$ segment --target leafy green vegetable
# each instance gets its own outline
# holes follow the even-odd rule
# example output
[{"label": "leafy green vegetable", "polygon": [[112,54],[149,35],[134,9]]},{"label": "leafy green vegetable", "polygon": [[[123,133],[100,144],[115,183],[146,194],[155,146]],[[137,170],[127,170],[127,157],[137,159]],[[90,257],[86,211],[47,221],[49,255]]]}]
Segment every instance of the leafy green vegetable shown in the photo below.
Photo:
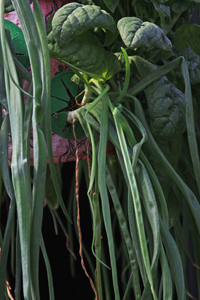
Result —
[{"label": "leafy green vegetable", "polygon": [[[185,130],[185,98],[183,93],[179,90],[164,76],[145,89],[145,93],[147,101],[149,112],[150,121],[152,132],[158,140],[170,140],[176,137],[181,135]],[[133,58],[141,78],[143,78],[157,69],[157,67],[145,60],[138,56]]]},{"label": "leafy green vegetable", "polygon": [[105,50],[101,42],[94,32],[90,31],[98,27],[105,31],[109,31],[116,35],[116,26],[112,17],[107,13],[96,6],[92,5],[83,5],[76,3],[73,3],[66,5],[55,14],[52,23],[52,30],[48,36],[49,50],[50,56],[57,59],[71,64],[83,70],[102,76],[107,80],[120,70],[120,65],[115,55],[111,52]]},{"label": "leafy green vegetable", "polygon": [[56,12],[52,21],[52,30],[55,41],[60,47],[65,46],[66,42],[69,43],[76,37],[82,34],[83,32],[88,31],[97,27],[104,30],[108,30],[114,33],[116,30],[116,25],[114,19],[105,11],[94,5],[83,5],[76,3],[72,3],[64,6]]},{"label": "leafy green vegetable", "polygon": [[163,30],[156,25],[152,23],[148,22],[144,22],[141,20],[135,17],[126,17],[119,20],[117,26],[118,28],[123,41],[128,48],[133,49],[141,47],[156,47],[169,51],[172,49],[172,45],[170,40],[165,36]]}]

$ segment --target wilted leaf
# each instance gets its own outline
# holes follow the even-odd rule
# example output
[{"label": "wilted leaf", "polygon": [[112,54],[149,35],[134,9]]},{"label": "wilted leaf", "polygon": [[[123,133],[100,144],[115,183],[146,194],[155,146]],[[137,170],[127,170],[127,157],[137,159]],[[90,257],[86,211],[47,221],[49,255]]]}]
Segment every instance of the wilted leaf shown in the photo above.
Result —
[{"label": "wilted leaf", "polygon": [[141,20],[135,17],[126,17],[121,19],[120,19],[117,25],[119,31],[123,41],[128,48],[133,49],[141,47],[155,47],[160,48],[164,50],[170,51],[172,49],[172,45],[170,41],[165,35],[162,29],[158,26],[152,23],[148,22],[144,22]]}]

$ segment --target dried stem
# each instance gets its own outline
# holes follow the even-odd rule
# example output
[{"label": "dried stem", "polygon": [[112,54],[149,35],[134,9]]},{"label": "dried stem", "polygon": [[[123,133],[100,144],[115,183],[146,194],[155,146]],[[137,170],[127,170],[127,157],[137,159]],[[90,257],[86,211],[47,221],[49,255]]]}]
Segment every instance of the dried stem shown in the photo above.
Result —
[{"label": "dried stem", "polygon": [[90,282],[90,284],[95,294],[96,299],[94,300],[98,300],[98,297],[96,289],[94,285],[93,281],[89,275],[86,269],[83,257],[82,242],[82,237],[80,221],[80,214],[79,195],[79,170],[78,165],[79,161],[78,152],[77,140],[75,130],[75,120],[72,124],[73,128],[73,134],[75,139],[76,155],[76,170],[75,174],[76,182],[76,187],[75,191],[77,203],[77,224],[79,239],[79,253],[81,260],[81,264],[86,276],[87,276]]}]

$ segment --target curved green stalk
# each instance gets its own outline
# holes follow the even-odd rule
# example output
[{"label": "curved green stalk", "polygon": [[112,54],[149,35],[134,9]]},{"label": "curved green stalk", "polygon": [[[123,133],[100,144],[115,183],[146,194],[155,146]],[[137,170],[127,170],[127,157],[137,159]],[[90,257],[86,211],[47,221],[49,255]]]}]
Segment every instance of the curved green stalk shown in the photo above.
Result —
[{"label": "curved green stalk", "polygon": [[165,170],[166,172],[169,176],[176,184],[185,197],[190,208],[196,223],[199,232],[200,234],[200,207],[199,203],[194,194],[180,177],[169,163],[163,154],[160,150],[152,135],[145,118],[143,110],[137,98],[130,96],[133,101],[134,101],[136,109],[136,115],[141,121],[146,130],[148,138],[147,142],[146,142],[149,146],[149,150],[151,151],[152,155],[156,157],[157,161],[159,161],[162,166]]},{"label": "curved green stalk", "polygon": [[125,80],[122,92],[119,95],[116,100],[116,102],[121,102],[121,101],[125,95],[128,89],[129,84],[130,80],[130,66],[129,59],[127,53],[124,48],[121,48],[122,51],[124,55],[126,68],[125,79]]}]

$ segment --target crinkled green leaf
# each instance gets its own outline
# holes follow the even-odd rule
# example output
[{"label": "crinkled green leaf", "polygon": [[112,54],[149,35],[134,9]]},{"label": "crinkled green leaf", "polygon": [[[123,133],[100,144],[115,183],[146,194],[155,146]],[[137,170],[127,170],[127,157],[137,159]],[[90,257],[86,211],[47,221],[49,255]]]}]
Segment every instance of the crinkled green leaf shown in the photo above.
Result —
[{"label": "crinkled green leaf", "polygon": [[[150,121],[152,132],[158,140],[171,140],[171,139],[181,135],[185,130],[185,99],[184,94],[171,83],[169,81],[166,76],[164,76],[145,89],[145,93],[147,101],[149,111]],[[137,56],[138,57],[134,57],[134,62],[142,79],[158,68],[142,58]]]},{"label": "crinkled green leaf", "polygon": [[172,49],[172,45],[170,40],[166,37],[162,29],[158,26],[152,23],[148,22],[144,22],[138,18],[134,17],[126,17],[119,20],[117,26],[123,41],[128,48],[133,49],[141,47],[156,47],[165,50],[169,51]]},{"label": "crinkled green leaf", "polygon": [[188,25],[183,25],[177,29],[174,38],[174,43],[177,50],[182,53],[185,49],[190,48],[196,53],[199,55],[200,55],[200,26],[195,24],[186,24]]},{"label": "crinkled green leaf", "polygon": [[59,60],[70,63],[79,68],[88,72],[94,73],[94,74],[102,76],[107,79],[111,77],[120,70],[120,64],[116,56],[112,52],[105,51],[101,43],[98,38],[91,33],[86,32],[73,40],[66,46],[62,48],[55,41],[53,35],[49,36],[49,48],[50,56]]},{"label": "crinkled green leaf", "polygon": [[[76,3],[71,3],[64,6],[55,13],[52,23],[52,30],[48,36],[48,40],[50,56],[57,59],[73,65],[78,68],[91,73],[102,76],[107,80],[120,70],[120,65],[114,54],[104,50],[103,45],[95,34],[90,31],[98,27],[103,29],[105,32],[108,28],[108,35],[111,39],[110,33],[117,34],[116,25],[113,18],[106,12],[100,9],[100,7],[93,5],[84,5]],[[105,42],[108,43],[107,35],[105,35]]]},{"label": "crinkled green leaf", "polygon": [[88,31],[97,27],[102,28],[105,30],[108,30],[112,32],[116,32],[116,25],[114,19],[107,12],[103,10],[99,7],[94,5],[84,5],[76,3],[69,3],[57,11],[54,16],[52,22],[52,30],[54,38],[57,44],[58,44],[62,47],[67,44],[71,42],[72,40],[86,31]]}]

